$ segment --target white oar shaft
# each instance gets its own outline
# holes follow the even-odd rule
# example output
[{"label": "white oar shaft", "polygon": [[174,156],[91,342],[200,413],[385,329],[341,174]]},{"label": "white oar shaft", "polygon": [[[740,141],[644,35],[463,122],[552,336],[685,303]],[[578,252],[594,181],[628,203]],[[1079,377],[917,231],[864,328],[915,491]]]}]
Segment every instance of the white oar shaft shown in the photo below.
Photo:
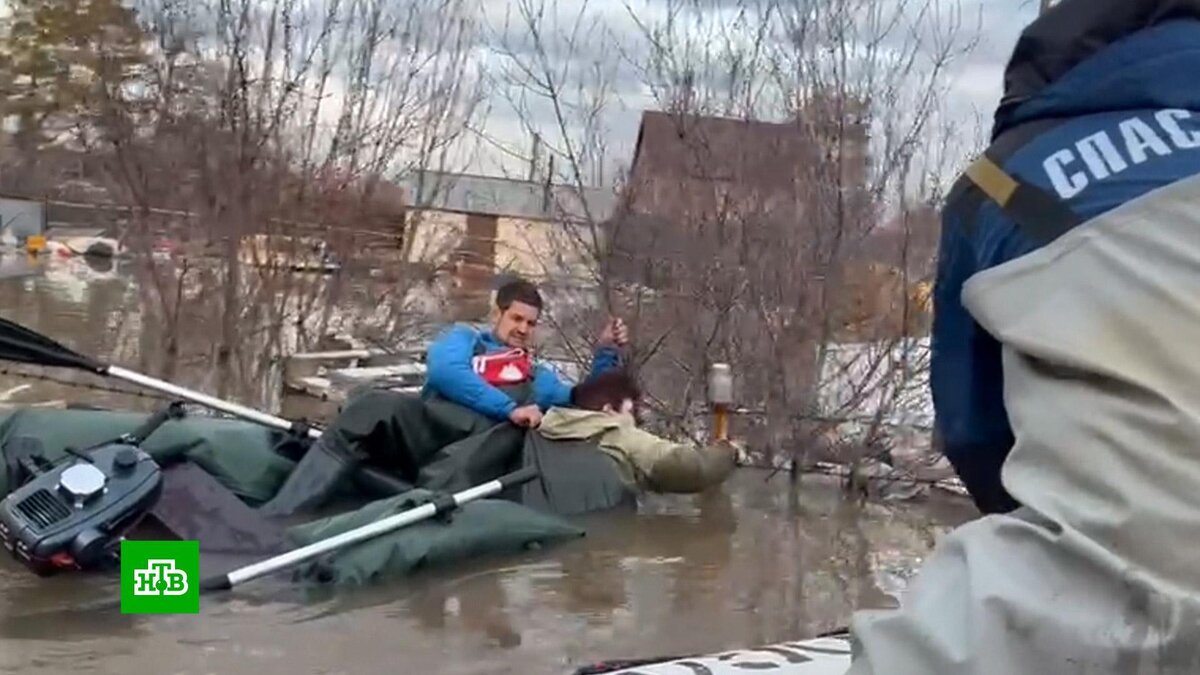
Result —
[{"label": "white oar shaft", "polygon": [[[166,394],[177,397],[254,422],[287,431],[294,425],[287,420],[244,406],[223,400],[113,365],[105,368],[108,375]],[[309,428],[308,433],[313,438],[321,437],[321,429]]]}]

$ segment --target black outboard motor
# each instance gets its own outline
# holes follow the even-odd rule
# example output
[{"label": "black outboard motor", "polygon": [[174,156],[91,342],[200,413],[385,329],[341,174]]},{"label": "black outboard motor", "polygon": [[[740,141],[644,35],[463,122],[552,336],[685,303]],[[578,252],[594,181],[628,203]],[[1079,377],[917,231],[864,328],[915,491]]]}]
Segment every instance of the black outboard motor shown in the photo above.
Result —
[{"label": "black outboard motor", "polygon": [[154,506],[162,491],[163,474],[157,463],[138,446],[168,419],[183,416],[181,403],[175,402],[153,415],[142,427],[116,440],[83,451],[69,450],[71,456],[54,466],[38,455],[42,445],[33,438],[12,439],[24,445],[9,449],[9,454],[22,455],[17,461],[24,474],[20,479],[21,485],[0,502],[0,542],[14,557],[40,576],[47,576],[63,570],[89,570],[111,565],[117,558],[121,539]]}]

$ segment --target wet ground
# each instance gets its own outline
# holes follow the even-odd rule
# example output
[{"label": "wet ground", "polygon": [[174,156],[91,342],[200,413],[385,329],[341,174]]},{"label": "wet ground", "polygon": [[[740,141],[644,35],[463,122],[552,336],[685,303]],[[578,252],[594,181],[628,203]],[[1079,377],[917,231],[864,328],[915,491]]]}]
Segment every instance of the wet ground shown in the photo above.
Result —
[{"label": "wet ground", "polygon": [[[848,503],[830,480],[810,476],[794,487],[787,476],[744,469],[714,494],[647,498],[639,514],[584,519],[586,538],[539,552],[480,561],[335,595],[306,596],[272,581],[252,584],[221,598],[204,599],[200,616],[124,616],[111,606],[119,598],[115,580],[74,577],[39,580],[10,560],[0,559],[0,673],[251,673],[258,675],[321,673],[567,673],[582,664],[611,658],[698,653],[809,636],[844,625],[856,608],[885,607],[947,529],[974,516],[974,510],[957,497],[936,495],[920,501],[889,505]],[[77,284],[77,275],[38,275],[0,279],[0,312],[91,354],[133,365],[131,353],[148,347],[136,333],[139,297],[118,273]],[[137,401],[32,381],[35,388],[20,394],[137,405]],[[29,381],[0,373],[0,390]]]}]

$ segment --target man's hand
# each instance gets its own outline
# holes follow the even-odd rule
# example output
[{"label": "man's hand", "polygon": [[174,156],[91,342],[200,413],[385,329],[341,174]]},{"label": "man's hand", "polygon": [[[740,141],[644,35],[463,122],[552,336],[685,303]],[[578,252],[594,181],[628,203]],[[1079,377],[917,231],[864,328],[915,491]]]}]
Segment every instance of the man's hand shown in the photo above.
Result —
[{"label": "man's hand", "polygon": [[509,420],[514,424],[521,427],[532,428],[539,426],[542,419],[542,414],[540,408],[536,405],[531,404],[514,409],[509,415]]},{"label": "man's hand", "polygon": [[618,317],[612,317],[606,324],[598,339],[598,346],[605,347],[624,347],[628,342],[628,329],[624,321]]}]

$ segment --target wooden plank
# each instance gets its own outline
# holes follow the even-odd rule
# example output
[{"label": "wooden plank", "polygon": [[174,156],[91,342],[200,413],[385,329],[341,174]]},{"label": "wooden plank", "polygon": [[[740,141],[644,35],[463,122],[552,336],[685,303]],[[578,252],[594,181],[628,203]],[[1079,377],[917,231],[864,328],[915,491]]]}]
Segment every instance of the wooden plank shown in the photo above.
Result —
[{"label": "wooden plank", "polygon": [[294,354],[287,357],[290,360],[304,362],[308,361],[341,360],[365,359],[375,355],[381,355],[386,353],[381,350],[364,349],[358,349],[336,350],[317,352],[307,352]]},{"label": "wooden plank", "polygon": [[363,385],[378,383],[391,389],[420,390],[424,383],[426,368],[424,364],[412,362],[385,366],[353,367],[327,370],[317,374],[290,377],[284,381],[285,390],[292,393],[300,393],[322,400],[342,401],[350,390]]},{"label": "wooden plank", "polygon": [[325,377],[334,383],[341,382],[347,382],[358,384],[369,381],[385,379],[421,380],[423,382],[426,372],[426,365],[417,363],[407,363],[383,366],[352,367],[327,371]]}]

